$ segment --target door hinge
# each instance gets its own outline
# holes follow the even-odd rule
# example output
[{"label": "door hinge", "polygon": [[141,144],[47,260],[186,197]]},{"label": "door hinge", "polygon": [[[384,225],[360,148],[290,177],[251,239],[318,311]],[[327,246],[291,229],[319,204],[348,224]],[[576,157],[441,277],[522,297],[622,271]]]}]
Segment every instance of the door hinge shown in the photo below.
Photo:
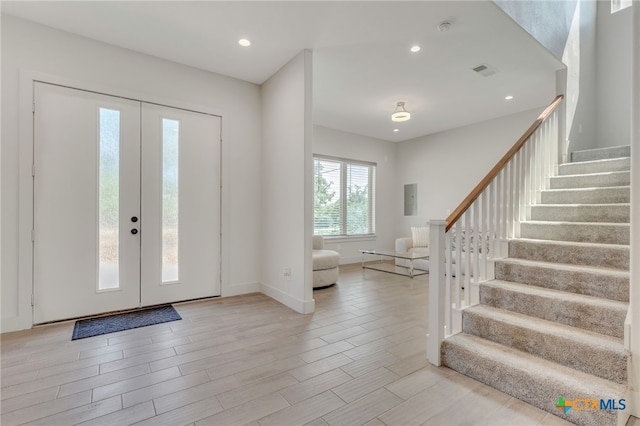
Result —
[{"label": "door hinge", "polygon": [[32,292],[31,299],[31,306],[33,307],[35,306],[34,301],[34,295]]},{"label": "door hinge", "polygon": [[35,164],[32,164],[32,177],[35,177],[35,171],[36,169]]},{"label": "door hinge", "polygon": [[32,113],[35,113],[35,100],[32,104]]},{"label": "door hinge", "polygon": [[32,229],[31,234],[31,238],[32,242],[35,241],[35,230]]}]

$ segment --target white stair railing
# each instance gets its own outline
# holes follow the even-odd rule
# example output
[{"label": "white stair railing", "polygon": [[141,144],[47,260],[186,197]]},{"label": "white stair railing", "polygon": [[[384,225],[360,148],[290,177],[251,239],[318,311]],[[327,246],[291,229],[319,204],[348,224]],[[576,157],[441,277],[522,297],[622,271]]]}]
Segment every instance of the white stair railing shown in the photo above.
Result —
[{"label": "white stair railing", "polygon": [[462,310],[479,302],[479,283],[494,278],[494,260],[508,256],[508,240],[520,236],[520,223],[530,218],[532,205],[539,203],[542,190],[548,188],[549,178],[557,173],[559,146],[559,124],[557,108],[564,96],[559,94],[516,143],[446,220],[430,220],[429,325],[427,339],[427,356],[430,363],[440,365],[441,345],[444,338],[462,332]]}]

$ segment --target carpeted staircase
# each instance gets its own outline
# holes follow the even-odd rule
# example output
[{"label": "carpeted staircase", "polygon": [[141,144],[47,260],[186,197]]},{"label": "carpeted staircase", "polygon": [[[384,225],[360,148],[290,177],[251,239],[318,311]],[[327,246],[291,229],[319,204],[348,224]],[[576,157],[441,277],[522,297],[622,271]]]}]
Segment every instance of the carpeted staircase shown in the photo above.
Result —
[{"label": "carpeted staircase", "polygon": [[480,285],[480,304],[463,311],[463,332],[445,340],[442,347],[442,361],[444,365],[576,424],[587,425],[617,424],[617,410],[590,410],[590,403],[581,403],[566,411],[555,407],[560,396],[566,401],[578,399],[623,399],[627,386],[627,352],[623,346],[624,322],[628,307],[629,278],[630,151],[629,146],[574,152],[570,163],[560,165],[559,176],[551,178],[550,189],[542,193],[541,204],[532,207],[531,220],[521,224],[521,238],[509,242],[509,257],[495,262],[496,279]]}]

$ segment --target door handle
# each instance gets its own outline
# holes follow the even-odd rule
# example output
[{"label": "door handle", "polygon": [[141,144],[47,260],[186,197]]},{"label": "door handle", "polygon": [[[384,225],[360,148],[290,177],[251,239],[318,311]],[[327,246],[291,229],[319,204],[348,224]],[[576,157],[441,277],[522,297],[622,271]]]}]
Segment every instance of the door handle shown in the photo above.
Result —
[{"label": "door handle", "polygon": [[132,217],[131,218],[131,222],[135,223],[136,222],[138,221],[138,217],[134,216]]},{"label": "door handle", "polygon": [[131,230],[131,234],[135,234],[134,235],[138,233],[138,229],[134,228],[132,229]]}]

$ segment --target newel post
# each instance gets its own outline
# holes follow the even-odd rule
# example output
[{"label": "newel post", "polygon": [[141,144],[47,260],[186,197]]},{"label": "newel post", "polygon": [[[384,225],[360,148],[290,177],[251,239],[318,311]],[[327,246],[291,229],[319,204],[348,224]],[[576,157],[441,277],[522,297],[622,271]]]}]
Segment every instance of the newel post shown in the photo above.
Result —
[{"label": "newel post", "polygon": [[444,322],[445,318],[445,233],[446,221],[442,220],[431,220],[429,223],[430,237],[429,235],[430,255],[429,278],[429,310],[428,315],[429,321],[427,339],[427,357],[429,362],[436,366],[441,365],[441,344],[445,336],[445,326]]}]

